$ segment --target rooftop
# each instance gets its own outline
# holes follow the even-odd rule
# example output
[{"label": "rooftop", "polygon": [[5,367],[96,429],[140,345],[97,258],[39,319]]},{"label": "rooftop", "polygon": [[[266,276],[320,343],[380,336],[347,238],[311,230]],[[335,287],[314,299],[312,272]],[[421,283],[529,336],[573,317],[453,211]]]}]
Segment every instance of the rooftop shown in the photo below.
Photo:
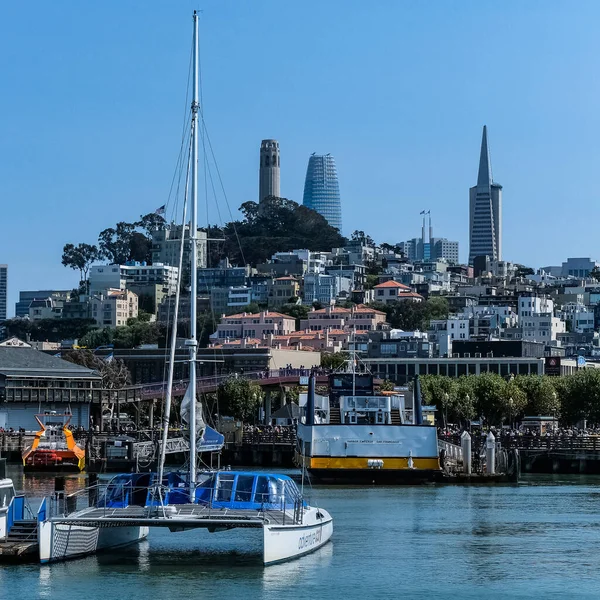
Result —
[{"label": "rooftop", "polygon": [[384,282],[375,286],[374,285],[375,289],[388,288],[396,288],[410,290],[410,287],[398,282],[391,280]]},{"label": "rooftop", "polygon": [[17,376],[69,378],[88,378],[98,379],[99,375],[94,370],[83,367],[62,359],[31,348],[10,346],[0,346],[0,374],[6,376]]}]

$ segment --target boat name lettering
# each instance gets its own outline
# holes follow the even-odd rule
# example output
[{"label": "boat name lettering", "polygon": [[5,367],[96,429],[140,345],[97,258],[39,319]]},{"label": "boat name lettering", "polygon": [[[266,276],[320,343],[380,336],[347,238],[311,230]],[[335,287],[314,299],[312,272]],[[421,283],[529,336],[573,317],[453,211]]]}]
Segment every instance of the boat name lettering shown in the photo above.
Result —
[{"label": "boat name lettering", "polygon": [[299,551],[300,549],[308,548],[320,543],[322,538],[322,528],[320,528],[313,532],[302,535],[299,539],[298,546]]},{"label": "boat name lettering", "polygon": [[402,442],[395,440],[347,440],[346,444],[347,443],[358,444],[401,444]]}]

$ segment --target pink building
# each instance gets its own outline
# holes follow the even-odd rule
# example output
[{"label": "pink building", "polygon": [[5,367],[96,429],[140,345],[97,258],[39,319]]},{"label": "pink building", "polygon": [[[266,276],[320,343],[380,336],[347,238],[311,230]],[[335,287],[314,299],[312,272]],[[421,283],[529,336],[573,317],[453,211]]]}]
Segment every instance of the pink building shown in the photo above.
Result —
[{"label": "pink building", "polygon": [[331,330],[362,331],[369,331],[378,329],[386,323],[386,314],[382,312],[364,305],[358,305],[351,308],[331,307],[309,311],[307,319],[301,321],[301,328],[313,331]]},{"label": "pink building", "polygon": [[295,319],[287,315],[270,311],[266,311],[256,314],[244,313],[227,316],[223,315],[215,333],[210,337],[221,339],[232,339],[253,338],[261,340],[264,337],[270,334],[277,335],[285,335],[295,331]]}]

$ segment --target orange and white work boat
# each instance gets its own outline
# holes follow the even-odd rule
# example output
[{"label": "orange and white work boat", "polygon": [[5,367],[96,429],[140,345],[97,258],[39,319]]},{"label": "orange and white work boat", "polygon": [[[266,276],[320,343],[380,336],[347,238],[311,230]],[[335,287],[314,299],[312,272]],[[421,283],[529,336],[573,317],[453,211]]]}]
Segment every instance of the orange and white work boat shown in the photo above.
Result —
[{"label": "orange and white work boat", "polygon": [[27,470],[69,470],[82,471],[85,466],[85,450],[76,443],[72,432],[69,428],[69,423],[71,419],[71,415],[67,413],[61,414],[54,412],[48,412],[34,416],[41,427],[36,433],[32,444],[22,452],[23,467]]}]

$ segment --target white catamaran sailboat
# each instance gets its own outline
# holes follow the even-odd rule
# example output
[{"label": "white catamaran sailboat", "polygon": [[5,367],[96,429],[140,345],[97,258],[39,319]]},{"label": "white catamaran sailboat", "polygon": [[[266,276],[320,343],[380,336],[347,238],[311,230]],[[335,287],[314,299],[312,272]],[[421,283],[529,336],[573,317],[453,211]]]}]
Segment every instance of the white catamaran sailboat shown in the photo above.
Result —
[{"label": "white catamaran sailboat", "polygon": [[[190,337],[186,342],[189,352],[189,387],[182,403],[182,419],[189,429],[189,469],[186,473],[177,472],[165,473],[164,467],[172,395],[179,291],[176,298],[168,380],[163,415],[163,430],[158,473],[138,473],[117,475],[108,484],[69,496],[59,494],[44,500],[38,514],[38,537],[41,563],[64,560],[135,542],[145,538],[152,527],[167,528],[173,532],[195,529],[207,529],[210,533],[246,528],[262,529],[263,563],[269,564],[297,557],[317,549],[329,541],[333,531],[332,517],[324,509],[308,506],[296,484],[288,476],[278,474],[224,471],[199,472],[197,468],[197,452],[201,451],[206,429],[196,391],[197,341],[196,329],[197,263],[197,193],[199,106],[198,97],[198,16],[194,11],[193,98],[191,113],[190,175],[186,187],[186,199],[189,182],[192,196],[190,221],[191,267]],[[181,277],[184,243],[181,239],[179,271]]]}]

